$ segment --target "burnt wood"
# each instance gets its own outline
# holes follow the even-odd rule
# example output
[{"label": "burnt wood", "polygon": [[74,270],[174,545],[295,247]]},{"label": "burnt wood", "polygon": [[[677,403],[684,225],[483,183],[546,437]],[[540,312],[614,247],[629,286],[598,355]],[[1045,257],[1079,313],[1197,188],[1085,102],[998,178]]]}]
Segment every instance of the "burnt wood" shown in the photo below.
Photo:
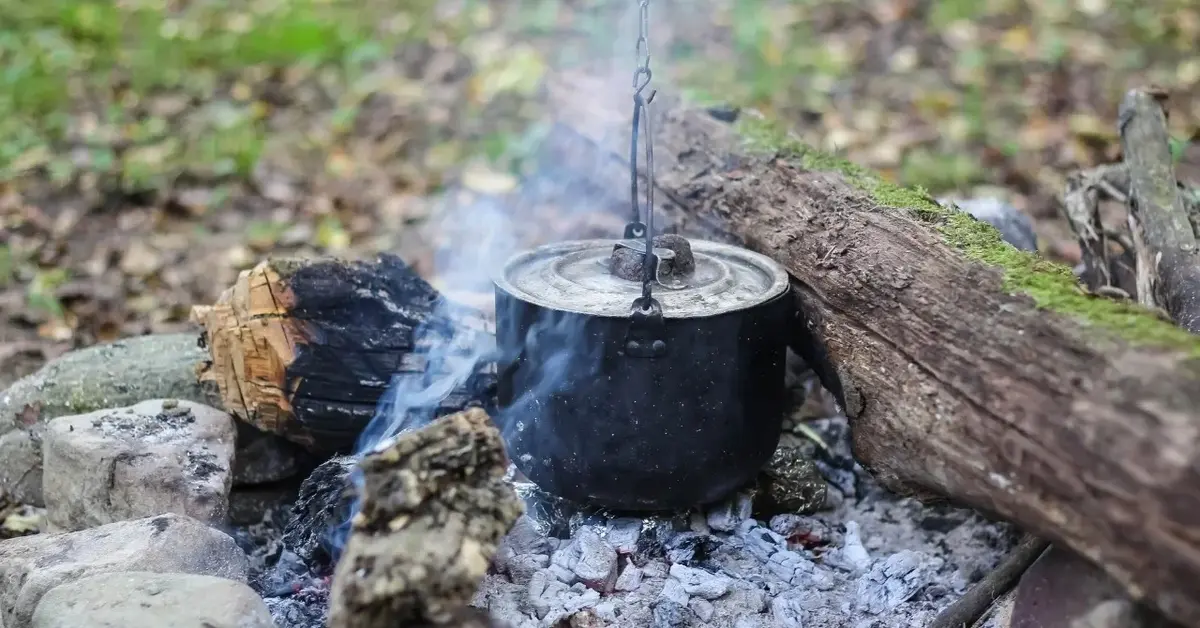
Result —
[{"label": "burnt wood", "polygon": [[[661,92],[654,108],[659,210],[681,233],[728,239],[774,258],[788,268],[794,278],[800,317],[794,325],[794,348],[809,361],[851,417],[855,457],[891,489],[918,496],[948,498],[1006,518],[1034,534],[1065,545],[1100,565],[1129,591],[1185,625],[1200,625],[1200,367],[1196,343],[1171,334],[1174,346],[1136,344],[1077,317],[1042,309],[1028,296],[1009,292],[1002,269],[971,259],[946,241],[939,218],[923,218],[915,208],[887,206],[865,191],[880,185],[870,174],[813,170],[800,152],[750,150],[724,110],[718,115],[674,101]],[[554,77],[547,95],[556,126],[547,143],[548,161],[582,181],[567,185],[609,195],[609,201],[590,200],[619,210],[627,205],[629,106],[624,85],[575,72]],[[1128,307],[1130,324],[1156,325],[1151,315]],[[1046,262],[1043,273],[1070,272]]]},{"label": "burnt wood", "polygon": [[[319,454],[351,452],[389,386],[405,378],[413,389],[445,371],[444,355],[468,356],[493,342],[489,323],[481,313],[449,301],[396,256],[385,255],[371,261],[271,259],[241,273],[237,281],[213,305],[193,308],[192,319],[204,327],[203,342],[212,358],[199,368],[200,380],[216,382],[225,410],[262,430],[277,433]],[[437,406],[410,409],[424,420],[473,406],[492,407],[495,390],[494,370],[481,363],[480,368]]]}]

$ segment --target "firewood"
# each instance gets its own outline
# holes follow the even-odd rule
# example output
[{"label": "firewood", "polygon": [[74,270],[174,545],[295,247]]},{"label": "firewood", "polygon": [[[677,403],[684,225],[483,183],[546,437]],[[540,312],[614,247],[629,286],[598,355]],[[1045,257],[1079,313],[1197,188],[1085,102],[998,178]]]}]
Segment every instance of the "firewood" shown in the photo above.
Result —
[{"label": "firewood", "polygon": [[[891,185],[870,172],[813,150],[752,113],[687,106],[660,92],[653,108],[659,211],[679,232],[741,243],[784,264],[793,275],[799,312],[792,345],[811,365],[851,418],[856,458],[891,489],[918,496],[948,498],[1010,520],[1031,533],[1068,546],[1104,568],[1133,595],[1185,625],[1200,625],[1200,513],[1200,398],[1200,340],[1131,301],[1119,302],[1082,291],[1070,269],[1005,245],[994,229],[921,193]],[[627,212],[629,112],[624,86],[576,71],[553,78],[548,93],[555,124],[547,144],[556,179],[567,188],[609,191],[611,198],[589,197],[591,203]]]},{"label": "firewood", "polygon": [[[224,292],[214,305],[193,307],[191,319],[204,327],[204,341],[211,359],[198,368],[201,381],[215,382],[227,411],[262,430],[277,433],[315,452],[347,453],[376,412],[377,404],[394,377],[422,378],[436,376],[441,366],[434,351],[462,351],[468,354],[487,344],[490,326],[481,313],[451,303],[396,256],[382,256],[370,262],[329,259],[310,260],[270,259],[240,274],[235,284]],[[415,408],[438,416],[473,405],[488,406],[495,380],[482,369],[434,408]]]},{"label": "firewood", "polygon": [[507,465],[500,434],[482,409],[472,409],[438,419],[424,428],[401,435],[362,460],[363,483],[361,509],[352,522],[352,531],[333,578],[329,624],[332,628],[390,628],[394,626],[458,626],[464,608],[470,603],[499,543],[523,511],[522,503],[503,478]]}]

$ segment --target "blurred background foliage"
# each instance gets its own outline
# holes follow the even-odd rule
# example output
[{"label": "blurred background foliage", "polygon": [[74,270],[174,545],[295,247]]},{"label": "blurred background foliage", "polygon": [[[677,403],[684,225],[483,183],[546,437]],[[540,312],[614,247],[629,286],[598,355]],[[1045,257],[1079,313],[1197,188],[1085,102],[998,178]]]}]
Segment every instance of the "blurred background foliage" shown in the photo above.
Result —
[{"label": "blurred background foliage", "polygon": [[[452,187],[500,193],[515,186],[545,128],[534,95],[547,70],[580,62],[611,58],[616,72],[631,70],[635,0],[0,0],[0,384],[65,348],[128,335],[183,327],[191,304],[209,301],[265,253],[366,255],[393,250],[425,270],[439,245],[415,230],[436,209],[430,197]],[[1057,216],[1058,196],[1070,171],[1119,158],[1115,111],[1124,90],[1147,82],[1170,89],[1173,149],[1183,178],[1197,177],[1200,64],[1200,2],[1185,0],[653,0],[651,17],[657,87],[684,91],[693,98],[749,105],[786,120],[810,143],[942,196],[999,196],[1034,217],[1045,254],[1070,262],[1079,257],[1070,233]]]}]

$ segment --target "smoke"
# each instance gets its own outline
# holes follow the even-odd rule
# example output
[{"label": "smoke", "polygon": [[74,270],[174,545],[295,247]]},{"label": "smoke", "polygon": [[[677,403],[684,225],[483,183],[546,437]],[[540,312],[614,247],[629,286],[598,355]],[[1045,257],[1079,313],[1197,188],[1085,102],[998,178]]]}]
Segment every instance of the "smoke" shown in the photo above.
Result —
[{"label": "smoke", "polygon": [[[539,212],[529,196],[540,196],[543,185],[556,186],[560,166],[544,155],[534,155],[535,172],[528,176],[519,195],[466,198],[456,193],[443,197],[433,220],[423,226],[427,241],[445,244],[435,255],[433,272],[442,294],[493,293],[492,277],[511,255],[546,238],[546,230],[538,230]],[[493,336],[457,326],[450,333],[442,326],[429,325],[414,330],[414,344],[420,347],[426,362],[423,374],[395,374],[377,407],[376,414],[357,441],[353,454],[360,456],[385,447],[397,436],[425,425],[435,417],[440,403],[498,357]],[[492,418],[508,441],[533,427],[528,423],[531,407],[555,394],[571,389],[581,379],[599,374],[603,348],[597,343],[579,342],[587,327],[587,317],[551,312],[530,325],[521,348],[507,348],[542,366],[532,380],[521,382],[522,395]],[[638,4],[617,5],[614,0],[608,4],[617,20],[612,24],[615,43],[608,61],[601,55],[592,58],[604,65],[603,74],[613,68],[613,85],[627,85],[626,70],[615,73],[615,68],[626,67],[632,75]],[[587,191],[573,190],[570,207],[556,206],[555,221],[596,212],[608,202],[589,197]],[[349,519],[328,534],[336,561],[349,533]],[[453,299],[443,299],[436,304],[437,314],[450,316],[456,306]],[[611,220],[602,237],[620,237],[621,220]],[[362,474],[357,470],[351,477],[361,494]],[[572,238],[587,237],[579,233],[563,234],[560,228],[554,235]],[[358,511],[359,503],[353,503],[350,519]],[[558,443],[567,448],[581,443]]]}]

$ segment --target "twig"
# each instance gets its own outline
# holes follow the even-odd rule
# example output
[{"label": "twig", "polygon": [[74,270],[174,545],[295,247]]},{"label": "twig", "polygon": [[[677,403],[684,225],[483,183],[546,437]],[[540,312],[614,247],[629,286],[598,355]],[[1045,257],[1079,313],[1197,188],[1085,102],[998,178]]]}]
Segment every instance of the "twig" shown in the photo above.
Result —
[{"label": "twig", "polygon": [[1126,196],[1122,189],[1128,185],[1128,178],[1123,165],[1107,165],[1083,172],[1076,173],[1068,179],[1068,188],[1063,203],[1066,216],[1079,242],[1086,270],[1085,279],[1089,289],[1095,291],[1103,287],[1115,285],[1109,255],[1108,240],[1114,239],[1128,250],[1127,239],[1119,236],[1102,224],[1099,215],[1099,204],[1101,192],[1110,199],[1125,201]]},{"label": "twig", "polygon": [[1049,542],[1027,534],[1017,546],[996,569],[986,576],[960,598],[944,610],[929,624],[926,628],[962,628],[969,627],[986,612],[993,602],[1009,590],[1049,545]]},{"label": "twig", "polygon": [[1138,303],[1161,305],[1181,327],[1195,333],[1200,333],[1200,251],[1187,208],[1179,192],[1169,147],[1165,108],[1166,92],[1153,88],[1129,90],[1123,100],[1119,112],[1119,124],[1124,160],[1130,179],[1128,204],[1137,253]]}]

